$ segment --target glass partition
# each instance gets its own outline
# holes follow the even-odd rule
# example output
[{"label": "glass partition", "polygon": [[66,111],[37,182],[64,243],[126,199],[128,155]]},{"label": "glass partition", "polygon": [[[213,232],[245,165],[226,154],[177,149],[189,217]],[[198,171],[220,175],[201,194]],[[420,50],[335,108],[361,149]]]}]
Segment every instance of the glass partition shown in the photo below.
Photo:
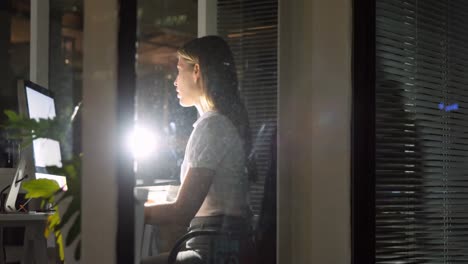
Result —
[{"label": "glass partition", "polygon": [[[63,215],[62,204],[59,204],[60,210],[56,207],[40,206],[36,199],[31,199],[27,196],[42,187],[34,179],[45,171],[27,175],[16,182],[21,182],[21,189],[17,199],[15,209],[22,213],[18,220],[12,220],[4,213],[5,200],[10,190],[16,190],[10,186],[17,167],[21,172],[21,164],[38,169],[41,158],[38,155],[34,157],[35,163],[29,160],[19,164],[19,144],[23,134],[19,137],[16,129],[4,129],[7,119],[4,110],[25,111],[23,107],[19,107],[18,80],[30,80],[50,90],[55,99],[55,113],[59,116],[70,116],[81,100],[82,82],[82,64],[83,0],[49,0],[45,1],[17,0],[7,0],[0,3],[0,119],[0,182],[2,190],[0,199],[1,203],[2,226],[1,236],[3,251],[1,255],[2,261],[10,263],[28,262],[32,258],[42,263],[43,259],[60,263],[58,240],[54,239],[53,233],[41,226],[40,219],[34,217],[41,214],[44,221],[57,217],[54,213],[60,211]],[[60,142],[62,161],[69,160],[81,152],[80,116],[76,115],[72,126],[67,126],[72,122],[65,122],[66,126],[54,127],[65,131],[53,130],[51,137],[55,139],[60,132],[65,132],[66,138]],[[34,233],[34,243],[47,243],[48,251],[44,246],[44,252],[38,249],[31,253],[31,233]],[[20,122],[19,126],[23,132],[36,130]],[[23,162],[28,154],[28,148],[21,148]],[[79,211],[79,197],[75,197],[74,211]],[[48,199],[53,195],[44,193],[40,198]],[[68,182],[75,193],[79,191],[76,186]],[[41,153],[48,157],[52,152],[45,151]],[[23,222],[34,223],[34,229]],[[43,233],[50,234],[48,242]],[[26,190],[26,182],[33,188]],[[66,260],[72,264],[72,256]],[[64,236],[68,233],[60,228]],[[62,218],[64,224],[69,220]],[[79,219],[73,226],[78,226]],[[15,227],[4,227],[8,224]],[[53,101],[48,96],[48,102]],[[55,189],[54,194],[60,193]],[[43,93],[49,95],[48,90]],[[23,218],[28,221],[21,222]],[[54,151],[54,156],[59,152]],[[41,210],[45,212],[36,213]]]},{"label": "glass partition", "polygon": [[[69,162],[77,159],[83,155],[82,138],[83,78],[84,0],[49,0],[49,88],[55,95],[57,116],[63,117],[63,137],[61,141],[61,156],[63,162]],[[58,207],[59,214],[62,222],[67,221],[62,229],[63,241],[73,241],[70,245],[64,243],[65,263],[78,263],[75,258],[82,249],[83,221],[83,199],[79,194],[84,192],[82,186],[82,163],[80,158],[80,162],[73,165],[73,171],[80,173],[78,180],[72,178],[73,172],[67,175],[68,195],[72,197],[68,202],[61,202]],[[76,214],[76,218],[66,218],[65,214]],[[78,235],[72,229],[81,228]],[[89,197],[90,193],[85,195]]]},{"label": "glass partition", "polygon": [[[6,116],[3,112],[7,109],[17,110],[18,106],[16,83],[17,79],[24,79],[29,77],[30,28],[30,0],[21,0],[15,1],[7,0],[0,3],[0,62],[0,95],[0,123],[6,122]],[[15,144],[10,140],[8,140],[2,128],[0,128],[0,168],[12,167],[16,164]]]},{"label": "glass partition", "polygon": [[[50,0],[49,27],[49,89],[54,92],[57,104],[57,113],[64,115],[71,115],[82,99],[82,63],[83,55],[82,51],[83,33],[83,0]],[[62,144],[62,158],[66,160],[71,159],[72,155],[78,155],[81,151],[81,128],[80,111],[74,120],[73,127],[67,130],[66,140]]]},{"label": "glass partition", "polygon": [[[136,93],[136,125],[139,131],[143,133],[147,131],[156,139],[151,153],[138,153],[137,178],[139,184],[148,185],[154,184],[154,180],[171,179],[178,181],[180,166],[182,162],[185,146],[191,131],[191,125],[196,119],[196,110],[179,107],[174,82],[177,72],[177,59],[176,52],[183,44],[197,36],[197,1],[190,0],[164,1],[158,1],[140,0],[138,4],[137,62],[136,69],[137,74]],[[147,146],[147,142],[143,142],[143,147]]]},{"label": "glass partition", "polygon": [[[176,90],[174,86],[174,81],[177,75],[177,50],[186,42],[197,37],[197,1],[190,0],[162,1],[140,0],[138,4],[137,57],[136,72],[137,76],[135,100],[135,124],[138,137],[142,141],[135,150],[136,160],[136,182],[137,188],[148,188],[148,202],[160,203],[173,200],[180,185],[180,169],[184,156],[185,148],[192,129],[192,125],[198,117],[195,108],[183,108],[179,106]],[[164,227],[146,226],[144,239],[148,242],[142,245],[143,256],[155,255],[159,252],[168,251],[175,242],[186,230],[186,226],[175,223]],[[136,234],[137,241],[142,234]],[[158,184],[167,180],[168,184]]]}]

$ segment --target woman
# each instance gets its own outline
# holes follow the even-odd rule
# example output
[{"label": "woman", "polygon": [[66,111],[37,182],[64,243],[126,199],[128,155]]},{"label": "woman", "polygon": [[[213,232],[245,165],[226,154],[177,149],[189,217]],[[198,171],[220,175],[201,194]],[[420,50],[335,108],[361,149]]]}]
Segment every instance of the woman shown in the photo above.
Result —
[{"label": "woman", "polygon": [[[240,256],[243,247],[247,245],[251,213],[248,204],[248,194],[249,178],[253,179],[254,164],[249,162],[248,155],[251,151],[251,141],[247,113],[239,95],[236,69],[232,54],[227,44],[221,37],[208,36],[196,39],[184,45],[178,52],[178,75],[174,83],[180,103],[184,107],[196,107],[200,117],[194,124],[194,128],[187,145],[184,161],[181,167],[181,185],[176,200],[170,203],[157,205],[145,208],[145,222],[151,224],[160,224],[178,222],[190,223],[189,230],[197,230],[205,228],[223,230],[237,233],[236,238],[215,238],[201,237],[193,239],[186,244],[189,250],[179,253],[176,263],[206,263],[217,262],[213,257],[223,251],[221,247],[238,248]],[[144,262],[151,263],[165,263],[168,255],[163,255]]]}]

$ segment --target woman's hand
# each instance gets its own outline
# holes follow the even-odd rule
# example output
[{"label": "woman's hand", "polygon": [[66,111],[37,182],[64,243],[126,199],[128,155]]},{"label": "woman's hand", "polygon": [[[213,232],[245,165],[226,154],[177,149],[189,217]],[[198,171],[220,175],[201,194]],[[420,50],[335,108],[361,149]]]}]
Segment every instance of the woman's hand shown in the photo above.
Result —
[{"label": "woman's hand", "polygon": [[145,207],[144,212],[145,223],[150,224],[164,224],[171,223],[176,221],[180,223],[186,223],[188,224],[198,211],[207,195],[215,173],[213,170],[205,168],[189,168],[186,176],[179,190],[176,200],[173,202],[165,204],[161,204]]}]

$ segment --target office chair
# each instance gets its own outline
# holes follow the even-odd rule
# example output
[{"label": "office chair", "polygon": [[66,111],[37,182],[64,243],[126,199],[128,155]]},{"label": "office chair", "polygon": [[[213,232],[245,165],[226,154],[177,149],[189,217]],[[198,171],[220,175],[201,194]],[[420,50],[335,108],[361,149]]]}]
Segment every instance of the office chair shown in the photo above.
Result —
[{"label": "office chair", "polygon": [[[269,169],[264,184],[264,195],[262,201],[262,207],[258,222],[253,224],[253,230],[250,236],[252,240],[253,246],[252,252],[245,252],[238,258],[238,251],[232,252],[223,252],[222,256],[217,255],[222,259],[212,264],[251,264],[255,263],[272,264],[276,264],[276,197],[277,155],[277,133],[275,129],[271,139],[271,156]],[[197,230],[189,232],[179,239],[174,246],[171,251],[168,258],[168,264],[175,264],[178,253],[185,248],[186,242],[193,238],[201,236],[207,236],[236,237],[237,234],[220,230]]]}]

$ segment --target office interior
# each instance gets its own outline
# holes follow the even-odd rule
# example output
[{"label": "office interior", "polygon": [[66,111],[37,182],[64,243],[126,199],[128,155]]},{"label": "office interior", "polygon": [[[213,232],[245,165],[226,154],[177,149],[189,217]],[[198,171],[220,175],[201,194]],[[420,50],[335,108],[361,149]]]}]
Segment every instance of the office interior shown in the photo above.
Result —
[{"label": "office interior", "polygon": [[[144,1],[12,0],[2,2],[0,30],[3,60],[1,73],[1,109],[16,109],[16,79],[28,79],[53,91],[55,95],[57,111],[67,111],[81,103],[80,118],[68,136],[68,140],[62,147],[62,156],[69,157],[83,152],[82,174],[81,227],[81,263],[124,263],[125,256],[134,257],[133,241],[136,237],[132,229],[122,231],[122,222],[136,223],[118,216],[134,213],[135,209],[122,204],[122,200],[132,201],[132,194],[120,185],[127,183],[138,184],[128,160],[120,160],[120,131],[128,115],[121,110],[130,109],[142,120],[156,126],[161,123],[171,124],[172,113],[164,117],[164,107],[174,108],[172,98],[153,94],[151,87],[162,87],[171,91],[174,58],[170,55],[184,42],[199,35],[216,34],[229,34],[218,30],[217,14],[222,10],[229,10],[229,5],[223,9],[213,0],[187,1]],[[251,7],[273,13],[273,23],[250,32],[237,32],[225,24],[234,45],[242,46],[242,34],[261,34],[262,30],[272,32],[273,53],[264,58],[276,66],[272,78],[276,81],[268,84],[275,89],[265,98],[276,100],[269,110],[275,114],[262,117],[275,124],[277,131],[277,263],[351,263],[351,121],[352,101],[352,1],[336,0],[299,0],[295,1],[264,1],[274,8],[272,12],[262,5]],[[139,45],[135,48],[136,66],[135,99],[122,96],[126,76],[121,76],[123,55],[129,55],[120,49],[123,43],[120,27],[132,32]],[[155,169],[150,166],[155,162],[139,163],[140,182],[146,182]],[[196,112],[184,109],[177,112],[185,122],[175,123],[177,128],[196,119]],[[118,23],[130,11],[135,11],[138,25],[133,28]],[[242,17],[241,1],[224,1],[233,3],[232,11]],[[3,153],[1,167],[14,167],[13,163]],[[76,243],[65,249],[65,254],[72,256]],[[118,9],[131,3],[136,3],[136,9]],[[7,149],[11,143],[3,140],[3,149]],[[129,171],[131,175],[123,179],[122,174]],[[167,174],[175,173],[170,169],[163,170]],[[231,14],[227,12],[224,18],[228,19]]]}]

